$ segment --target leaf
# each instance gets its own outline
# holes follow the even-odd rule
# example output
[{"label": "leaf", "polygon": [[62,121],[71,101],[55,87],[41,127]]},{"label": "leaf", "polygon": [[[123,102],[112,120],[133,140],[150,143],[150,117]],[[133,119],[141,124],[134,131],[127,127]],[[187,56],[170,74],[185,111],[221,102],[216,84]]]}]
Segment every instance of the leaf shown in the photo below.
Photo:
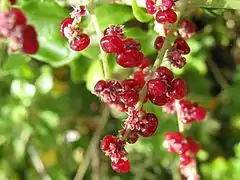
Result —
[{"label": "leaf", "polygon": [[143,22],[143,23],[148,22],[153,19],[153,16],[150,15],[145,11],[137,5],[137,0],[132,0],[132,8],[133,14],[138,21]]},{"label": "leaf", "polygon": [[28,23],[34,25],[37,31],[38,35],[38,39],[40,44],[40,48],[38,52],[33,57],[38,60],[46,62],[54,66],[59,66],[65,64],[73,59],[74,56],[76,56],[76,53],[70,50],[67,40],[63,37],[60,36],[59,30],[60,24],[62,20],[69,16],[68,12],[65,8],[61,7],[53,1],[37,1],[25,1],[21,5],[21,7],[26,14],[28,18]]},{"label": "leaf", "polygon": [[238,0],[188,0],[188,6],[191,7],[198,7],[215,8],[219,8],[236,9],[240,9],[240,1]]},{"label": "leaf", "polygon": [[132,11],[130,7],[124,5],[110,4],[105,4],[96,8],[95,11],[96,16],[101,30],[103,30],[111,24],[118,25],[118,24],[122,24],[134,18]]},{"label": "leaf", "polygon": [[4,69],[10,72],[11,72],[20,68],[24,65],[27,64],[27,63],[30,59],[30,57],[20,53],[15,53],[8,55],[6,63],[4,65]]}]

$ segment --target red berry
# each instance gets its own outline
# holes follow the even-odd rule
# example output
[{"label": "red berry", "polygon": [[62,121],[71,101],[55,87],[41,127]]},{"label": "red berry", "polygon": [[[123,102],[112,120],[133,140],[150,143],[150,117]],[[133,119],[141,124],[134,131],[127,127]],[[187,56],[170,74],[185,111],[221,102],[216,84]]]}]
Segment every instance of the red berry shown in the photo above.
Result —
[{"label": "red berry", "polygon": [[133,89],[138,92],[139,91],[141,90],[141,86],[140,82],[134,79],[126,79],[128,80],[124,80],[121,84],[123,89],[125,90],[129,90]]},{"label": "red berry", "polygon": [[10,1],[12,5],[16,4],[17,0],[10,0]]},{"label": "red berry", "polygon": [[169,132],[165,134],[164,147],[168,149],[169,152],[178,153],[180,153],[182,150],[182,144],[184,140],[184,137],[182,133],[178,132]]},{"label": "red berry", "polygon": [[117,137],[110,135],[105,136],[103,139],[102,139],[100,147],[101,149],[101,151],[106,152],[110,150],[111,150],[111,146],[114,145],[118,144],[117,143]]},{"label": "red berry", "polygon": [[141,69],[143,69],[150,66],[151,62],[147,59],[143,59],[141,63],[138,67]]},{"label": "red berry", "polygon": [[174,66],[178,68],[182,68],[186,63],[186,57],[185,59],[182,55],[182,51],[180,50],[178,50],[174,48],[172,49],[170,49],[167,53],[167,57],[169,62]]},{"label": "red berry", "polygon": [[124,53],[117,54],[116,59],[117,63],[121,66],[127,68],[131,68],[139,66],[144,58],[144,56],[141,52],[137,51],[134,51],[128,50],[126,51],[122,52]]},{"label": "red berry", "polygon": [[181,165],[184,165],[185,166],[191,163],[192,161],[192,157],[186,154],[181,154],[180,157],[180,161]]},{"label": "red berry", "polygon": [[172,71],[166,67],[162,66],[158,67],[154,75],[154,78],[157,79],[165,80],[169,83],[173,80],[174,76]]},{"label": "red berry", "polygon": [[153,96],[161,96],[161,95],[166,93],[167,89],[166,84],[163,82],[157,79],[151,79],[153,80],[149,80],[147,83],[147,90],[148,94],[152,95]]},{"label": "red berry", "polygon": [[149,98],[152,103],[159,106],[163,106],[164,105],[170,101],[170,98],[168,97],[164,94],[160,96],[155,96],[149,95]]},{"label": "red berry", "polygon": [[196,154],[200,149],[201,148],[199,143],[192,138],[192,137],[189,136],[187,137],[186,138],[187,143],[186,141],[186,147],[185,147],[187,151],[189,151],[194,154]]},{"label": "red berry", "polygon": [[157,129],[158,125],[158,120],[156,116],[152,113],[147,113],[145,117],[144,117],[142,121],[144,121],[144,122],[141,126],[141,128],[139,132],[140,135],[144,137],[149,137],[153,135]]},{"label": "red berry", "polygon": [[153,0],[147,0],[146,3],[146,8],[148,13],[152,15],[153,14],[155,13],[157,9],[156,8],[156,2]]},{"label": "red berry", "polygon": [[70,48],[75,51],[81,51],[88,47],[88,46],[90,43],[90,39],[88,35],[83,33],[84,34],[77,35],[70,43]]},{"label": "red berry", "polygon": [[159,10],[157,14],[156,15],[156,21],[163,24],[172,24],[176,22],[177,20],[177,15],[172,9],[168,9],[164,11]]},{"label": "red berry", "polygon": [[141,44],[137,41],[131,38],[127,38],[127,39],[123,41],[124,45],[124,47],[126,50],[139,51],[141,50]]},{"label": "red berry", "polygon": [[[139,136],[137,131],[130,131],[127,136],[126,139],[127,137],[126,141],[130,144],[132,144],[136,143],[137,139],[138,141]],[[126,132],[126,129],[122,129],[120,132],[122,136],[124,136]]]},{"label": "red berry", "polygon": [[182,19],[179,24],[179,32],[183,38],[190,38],[196,30],[196,25],[192,22],[191,21],[186,19]]},{"label": "red berry", "polygon": [[113,170],[120,173],[125,173],[129,172],[130,168],[130,164],[128,160],[119,159],[117,163],[116,163],[113,161],[111,165]]},{"label": "red berry", "polygon": [[21,10],[18,8],[11,8],[9,11],[9,13],[13,15],[15,19],[15,25],[26,25],[27,20],[26,17],[22,11],[23,10]]},{"label": "red berry", "polygon": [[162,0],[162,7],[165,9],[171,9],[175,4],[175,2],[174,4],[175,0]]},{"label": "red berry", "polygon": [[134,90],[126,90],[119,94],[120,96],[121,101],[128,106],[132,106],[136,105],[137,101],[138,103],[139,97],[138,93]]},{"label": "red berry", "polygon": [[159,36],[155,39],[154,46],[157,51],[160,51],[163,45],[165,38],[166,37],[160,36]]},{"label": "red berry", "polygon": [[78,6],[80,5],[73,7],[74,9],[71,13],[71,18],[76,19],[78,22],[81,21],[81,17],[86,15],[87,13],[86,6],[82,5]]},{"label": "red berry", "polygon": [[120,38],[121,39],[123,39],[125,35],[124,34],[123,30],[124,26],[122,25],[116,25],[118,26],[114,25],[110,25],[109,27],[105,29],[104,34],[104,36],[116,36]]},{"label": "red berry", "polygon": [[108,87],[107,83],[103,80],[101,80],[97,82],[94,88],[94,92],[98,94],[102,92],[104,89],[108,88]]},{"label": "red berry", "polygon": [[73,21],[73,19],[71,18],[67,18],[65,19],[61,22],[60,28],[60,32],[62,36],[67,37],[67,33],[69,32],[65,32],[68,30],[64,28],[68,28],[70,25],[71,27],[71,25]]},{"label": "red berry", "polygon": [[138,81],[141,85],[141,87],[143,87],[145,83],[144,76],[143,72],[140,70],[138,72],[137,70],[134,74],[134,79]]},{"label": "red berry", "polygon": [[122,40],[119,37],[115,36],[104,36],[100,41],[101,46],[103,50],[107,53],[119,53],[123,52],[123,46],[124,48]]},{"label": "red berry", "polygon": [[177,49],[182,51],[183,54],[189,54],[190,52],[190,48],[187,43],[183,38],[177,38],[174,43],[174,45]]},{"label": "red berry", "polygon": [[172,83],[172,87],[173,91],[171,92],[171,96],[175,99],[180,99],[184,98],[187,92],[187,88],[185,80],[182,78],[177,78],[173,80]]},{"label": "red berry", "polygon": [[39,47],[39,44],[37,38],[37,34],[34,27],[30,25],[26,25],[28,26],[25,26],[23,31],[22,38],[22,51],[29,54],[34,54],[38,51]]},{"label": "red berry", "polygon": [[204,119],[206,115],[206,110],[204,108],[200,107],[196,107],[194,115],[194,119],[198,121],[200,121]]}]

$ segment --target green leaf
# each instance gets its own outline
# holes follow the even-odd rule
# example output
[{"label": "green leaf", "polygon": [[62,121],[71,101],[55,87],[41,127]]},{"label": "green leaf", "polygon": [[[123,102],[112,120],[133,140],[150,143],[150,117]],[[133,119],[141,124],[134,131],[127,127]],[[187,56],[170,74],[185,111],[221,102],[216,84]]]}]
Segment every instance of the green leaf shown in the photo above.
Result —
[{"label": "green leaf", "polygon": [[93,91],[95,85],[99,80],[104,79],[104,74],[102,69],[102,65],[100,60],[95,60],[91,65],[87,72],[86,77],[85,79],[87,88],[91,91]]},{"label": "green leaf", "polygon": [[150,15],[145,11],[137,5],[137,0],[132,0],[132,8],[133,14],[138,21],[143,22],[143,23],[148,22],[153,19],[153,16]]},{"label": "green leaf", "polygon": [[122,24],[134,18],[132,11],[130,7],[124,5],[110,4],[105,4],[96,8],[95,11],[96,16],[101,30],[103,30],[111,24],[118,25],[118,24]]},{"label": "green leaf", "polygon": [[20,53],[12,53],[14,54],[10,54],[7,58],[7,60],[5,64],[4,65],[4,69],[10,72],[14,71],[20,68],[26,64],[27,64],[30,59],[30,57]]},{"label": "green leaf", "polygon": [[36,55],[32,56],[38,60],[46,62],[54,66],[58,66],[63,65],[72,60],[76,54],[76,53],[70,50],[67,40],[63,37],[60,36],[59,29],[61,21],[65,18],[69,16],[68,12],[65,8],[61,7],[53,1],[37,1],[25,1],[21,5],[21,7],[26,14],[27,15],[29,24],[33,24],[36,29],[38,34],[38,39],[40,44],[40,48]]},{"label": "green leaf", "polygon": [[219,8],[236,9],[240,9],[240,1],[238,0],[188,0],[188,6],[191,7],[198,7],[215,8]]}]

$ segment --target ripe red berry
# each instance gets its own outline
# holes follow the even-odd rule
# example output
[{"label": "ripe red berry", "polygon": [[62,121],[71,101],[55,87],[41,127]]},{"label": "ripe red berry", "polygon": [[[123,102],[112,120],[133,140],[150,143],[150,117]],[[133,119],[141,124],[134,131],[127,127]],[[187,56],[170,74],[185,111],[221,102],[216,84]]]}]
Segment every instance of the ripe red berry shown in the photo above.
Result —
[{"label": "ripe red berry", "polygon": [[183,38],[177,38],[174,43],[174,45],[177,49],[182,51],[182,54],[189,54],[190,52],[190,48],[187,43]]},{"label": "ripe red berry", "polygon": [[127,68],[131,68],[139,66],[144,58],[143,52],[142,54],[140,51],[135,51],[127,50],[122,53],[118,54],[117,53],[116,59],[117,63],[121,66]]},{"label": "ripe red berry", "polygon": [[133,89],[138,92],[139,91],[141,90],[141,86],[140,82],[135,79],[126,79],[128,80],[124,80],[121,84],[123,89],[125,90],[129,90]]},{"label": "ripe red berry", "polygon": [[123,52],[123,48],[124,46],[122,41],[119,37],[115,36],[105,36],[100,40],[100,44],[103,50],[107,53],[119,53]]},{"label": "ripe red berry", "polygon": [[164,94],[160,96],[155,96],[149,95],[149,100],[154,104],[159,106],[163,106],[164,105],[170,101],[170,98]]},{"label": "ripe red berry", "polygon": [[22,51],[29,54],[34,54],[38,51],[39,47],[39,44],[37,38],[37,34],[34,27],[30,25],[26,25],[23,30],[22,35]]},{"label": "ripe red berry", "polygon": [[172,98],[176,99],[180,99],[184,98],[187,92],[187,88],[185,80],[182,78],[177,78],[173,80],[172,83],[172,87],[173,91],[171,93]]},{"label": "ripe red berry", "polygon": [[121,101],[128,106],[132,106],[136,105],[139,99],[139,97],[138,93],[134,90],[127,90],[123,91],[123,92],[119,94]]},{"label": "ripe red berry", "polygon": [[168,9],[164,11],[159,10],[157,14],[156,15],[156,21],[163,24],[172,24],[176,22],[177,20],[177,15],[172,9]]},{"label": "ripe red berry", "polygon": [[160,36],[159,36],[155,39],[154,46],[157,51],[160,51],[163,45],[165,38],[166,37]]},{"label": "ripe red berry", "polygon": [[[137,142],[135,141],[137,141],[139,137],[138,132],[134,130],[135,131],[130,131],[127,136],[126,139],[126,140],[129,144],[133,144]],[[124,136],[126,132],[126,129],[121,129],[123,130],[120,130],[121,135]]]},{"label": "ripe red berry", "polygon": [[162,7],[165,9],[171,9],[175,4],[175,2],[174,4],[175,0],[162,0]]},{"label": "ripe red berry", "polygon": [[64,19],[61,23],[60,28],[60,32],[62,36],[67,37],[68,37],[67,33],[68,34],[67,30],[68,31],[67,27],[68,29],[69,25],[70,27],[73,21],[73,19],[71,18],[68,18]]},{"label": "ripe red berry", "polygon": [[138,72],[137,70],[134,74],[134,79],[138,81],[141,85],[141,87],[143,87],[145,83],[144,77],[145,78],[143,73],[140,69]]},{"label": "ripe red berry", "polygon": [[106,152],[110,150],[111,150],[111,146],[114,145],[118,144],[117,143],[117,137],[110,135],[105,136],[103,139],[102,139],[100,147],[101,149],[101,151]]},{"label": "ripe red berry", "polygon": [[125,173],[129,172],[130,168],[130,164],[128,160],[119,159],[116,164],[114,161],[113,161],[111,165],[113,170],[120,173]]},{"label": "ripe red berry", "polygon": [[189,151],[194,154],[198,153],[198,152],[200,149],[201,148],[199,143],[192,138],[193,137],[188,136],[187,138],[186,136],[186,143],[185,148],[188,152]]},{"label": "ripe red berry", "polygon": [[75,51],[81,51],[87,48],[90,43],[90,39],[88,35],[83,33],[81,34],[76,36],[70,43],[70,48]]},{"label": "ripe red berry", "polygon": [[139,132],[140,135],[144,137],[149,137],[153,135],[157,129],[158,125],[158,120],[156,116],[152,113],[147,113],[143,119],[144,120],[141,120],[145,122],[141,125],[141,128]]},{"label": "ripe red berry", "polygon": [[153,14],[155,13],[157,9],[156,8],[156,2],[153,0],[147,0],[146,3],[146,8],[148,13],[152,15]]},{"label": "ripe red berry", "polygon": [[169,132],[165,134],[165,139],[163,144],[165,148],[167,148],[169,152],[178,153],[180,153],[182,149],[182,144],[184,140],[184,137],[182,133],[178,132]]},{"label": "ripe red berry", "polygon": [[141,44],[137,41],[131,38],[127,38],[127,39],[123,41],[124,45],[124,47],[126,50],[139,51],[141,50]]},{"label": "ripe red berry", "polygon": [[108,88],[108,87],[107,83],[103,80],[101,80],[97,82],[94,88],[94,92],[97,94],[101,93],[104,89]]},{"label": "ripe red berry", "polygon": [[186,58],[182,56],[182,51],[180,50],[178,50],[174,48],[170,49],[167,53],[167,57],[169,62],[174,66],[178,68],[182,68],[186,63]]},{"label": "ripe red berry", "polygon": [[123,30],[124,26],[122,25],[116,25],[118,26],[114,25],[110,25],[109,27],[105,29],[104,34],[104,36],[116,36],[120,38],[121,39],[123,39],[125,35],[124,36],[124,32]]},{"label": "ripe red berry", "polygon": [[11,8],[9,11],[10,14],[14,16],[14,18],[15,22],[14,20],[15,25],[26,25],[27,20],[26,17],[22,11],[23,10],[21,10],[18,8]]},{"label": "ripe red berry", "polygon": [[196,107],[194,115],[194,119],[198,121],[200,121],[204,119],[206,115],[206,110],[204,108],[200,107]]},{"label": "ripe red berry", "polygon": [[170,84],[174,77],[173,72],[169,69],[167,67],[161,66],[160,67],[159,66],[154,74],[154,79],[158,79],[165,80],[166,82]]},{"label": "ripe red berry", "polygon": [[192,161],[192,157],[186,154],[181,154],[180,157],[180,161],[181,165],[184,165],[185,166],[191,163]]},{"label": "ripe red berry", "polygon": [[182,19],[179,23],[179,31],[180,35],[184,38],[190,38],[196,30],[196,25],[194,23],[187,19]]},{"label": "ripe red berry", "polygon": [[150,66],[151,62],[147,59],[143,59],[141,63],[138,67],[141,69],[143,69]]},{"label": "ripe red berry", "polygon": [[153,80],[149,80],[147,83],[147,90],[148,94],[152,95],[153,96],[161,96],[161,95],[166,93],[167,89],[167,88],[166,84],[158,79],[151,79]]}]

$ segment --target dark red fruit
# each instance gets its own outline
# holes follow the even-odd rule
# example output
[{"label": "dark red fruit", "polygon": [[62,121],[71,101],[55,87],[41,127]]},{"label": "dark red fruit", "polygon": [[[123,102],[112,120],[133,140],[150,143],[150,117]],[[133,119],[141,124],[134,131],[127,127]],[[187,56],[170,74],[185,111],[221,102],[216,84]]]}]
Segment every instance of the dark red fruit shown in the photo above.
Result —
[{"label": "dark red fruit", "polygon": [[196,30],[196,25],[194,23],[187,19],[182,19],[179,24],[179,32],[183,38],[190,38]]},{"label": "dark red fruit", "polygon": [[117,143],[117,137],[110,135],[108,135],[104,137],[101,142],[101,146],[100,144],[101,151],[106,152],[110,150],[111,149],[111,145],[116,145]]},{"label": "dark red fruit", "polygon": [[104,89],[108,88],[108,87],[107,83],[103,80],[101,80],[97,82],[94,88],[94,92],[98,94],[102,92]]},{"label": "dark red fruit", "polygon": [[[131,144],[137,143],[135,142],[137,141],[139,137],[138,132],[134,130],[135,131],[130,131],[127,136],[126,139],[127,142]],[[120,131],[121,135],[124,136],[125,136],[126,130],[127,129],[123,129],[121,130]]]},{"label": "dark red fruit", "polygon": [[121,101],[128,106],[132,106],[136,105],[139,99],[139,97],[138,93],[134,90],[126,90],[119,94],[120,96]]},{"label": "dark red fruit", "polygon": [[175,0],[162,0],[162,7],[165,9],[171,9],[175,4],[175,2],[174,4]]},{"label": "dark red fruit", "polygon": [[123,42],[119,37],[115,36],[105,36],[100,40],[100,44],[103,50],[107,53],[119,53],[123,52],[123,48],[124,46]]},{"label": "dark red fruit", "polygon": [[152,15],[153,14],[155,13],[157,9],[156,8],[156,2],[153,0],[147,0],[146,3],[146,8],[148,13]]},{"label": "dark red fruit", "polygon": [[84,34],[77,35],[70,43],[70,48],[75,51],[81,51],[87,48],[90,43],[90,39],[88,35],[83,33]]},{"label": "dark red fruit", "polygon": [[171,96],[175,99],[180,99],[184,98],[187,92],[187,88],[185,80],[182,78],[177,78],[172,81],[172,86],[173,92],[172,90]]},{"label": "dark red fruit", "polygon": [[186,63],[186,58],[182,56],[182,51],[180,50],[178,50],[174,48],[172,49],[170,49],[167,53],[167,57],[169,62],[174,66],[178,68],[182,68]]},{"label": "dark red fruit", "polygon": [[113,162],[112,163],[111,165],[113,170],[120,173],[125,173],[129,172],[130,168],[130,164],[128,160],[119,159],[117,163]]},{"label": "dark red fruit", "polygon": [[177,20],[177,15],[172,9],[168,9],[164,11],[159,10],[157,14],[156,15],[156,21],[163,24],[172,24],[176,22]]},{"label": "dark red fruit", "polygon": [[38,51],[39,47],[39,44],[37,38],[37,34],[34,27],[30,25],[26,25],[28,26],[25,26],[23,31],[22,38],[22,51],[29,54],[34,54]]},{"label": "dark red fruit", "polygon": [[199,143],[192,138],[193,137],[188,136],[187,138],[186,136],[186,146],[185,147],[187,151],[189,151],[194,154],[198,153],[198,152],[200,149],[201,148]]},{"label": "dark red fruit", "polygon": [[149,137],[153,135],[157,129],[158,125],[158,120],[156,116],[152,113],[147,113],[145,117],[144,116],[143,121],[146,121],[146,123],[143,123],[141,126],[141,130],[140,128],[139,134],[144,137]]},{"label": "dark red fruit", "polygon": [[139,66],[144,58],[144,57],[143,53],[142,53],[138,51],[132,51],[129,50],[125,51],[123,53],[117,54],[116,59],[117,63],[121,66],[127,68],[131,68]]},{"label": "dark red fruit", "polygon": [[141,87],[143,87],[145,83],[144,76],[143,72],[140,70],[138,72],[137,70],[134,74],[134,79],[138,81],[141,85]]},{"label": "dark red fruit", "polygon": [[127,38],[127,39],[123,41],[124,45],[124,47],[126,50],[139,51],[141,50],[141,44],[137,41],[131,38]]},{"label": "dark red fruit", "polygon": [[147,83],[147,90],[148,94],[152,95],[153,96],[161,96],[161,95],[166,93],[167,89],[167,87],[165,83],[157,79],[151,79],[153,80],[149,80]]},{"label": "dark red fruit", "polygon": [[64,19],[61,23],[60,28],[60,32],[62,36],[66,37],[66,35],[65,28],[71,25],[73,21],[73,19],[71,18],[68,18]]},{"label": "dark red fruit", "polygon": [[141,69],[143,69],[150,66],[151,62],[147,59],[143,59],[141,63],[138,67]]},{"label": "dark red fruit", "polygon": [[183,38],[177,38],[174,43],[174,45],[177,49],[182,51],[182,54],[189,54],[190,52],[190,48],[187,43]]},{"label": "dark red fruit", "polygon": [[155,39],[154,46],[157,51],[160,51],[163,45],[165,38],[166,37],[160,36],[159,36]]},{"label": "dark red fruit", "polygon": [[104,34],[104,36],[116,36],[120,38],[121,39],[123,39],[125,35],[124,34],[123,30],[124,26],[122,25],[116,25],[118,26],[114,25],[110,25],[109,27],[105,29]]},{"label": "dark red fruit", "polygon": [[178,132],[169,132],[165,134],[164,147],[168,149],[169,152],[178,153],[182,152],[182,144],[184,141],[184,137],[182,133]]},{"label": "dark red fruit", "polygon": [[154,104],[159,106],[163,106],[164,105],[170,101],[170,98],[168,97],[164,94],[160,96],[155,96],[149,95],[149,100]]},{"label": "dark red fruit", "polygon": [[133,89],[138,92],[139,91],[141,90],[141,86],[140,82],[134,79],[126,79],[128,80],[124,80],[121,84],[123,89],[125,90],[129,90]]},{"label": "dark red fruit", "polygon": [[27,20],[26,17],[22,11],[18,8],[11,8],[9,11],[9,13],[13,15],[15,19],[15,25],[26,25]]},{"label": "dark red fruit", "polygon": [[206,115],[206,110],[204,108],[200,107],[196,107],[195,112],[194,118],[195,120],[200,121],[204,119]]},{"label": "dark red fruit", "polygon": [[173,80],[174,76],[172,71],[166,67],[162,66],[158,67],[154,75],[154,78],[158,79],[165,80],[169,83]]}]

